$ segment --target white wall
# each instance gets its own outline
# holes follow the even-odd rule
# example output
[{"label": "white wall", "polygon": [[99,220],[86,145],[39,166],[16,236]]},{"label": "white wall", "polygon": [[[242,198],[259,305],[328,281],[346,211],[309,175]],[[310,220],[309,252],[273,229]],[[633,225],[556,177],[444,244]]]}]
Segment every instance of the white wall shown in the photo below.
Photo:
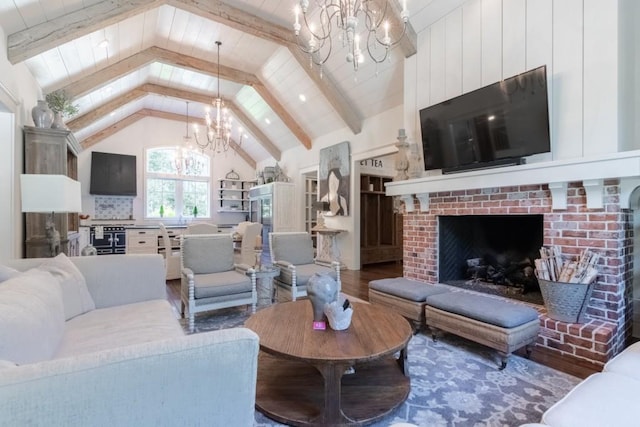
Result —
[{"label": "white wall", "polygon": [[[143,173],[144,169],[145,149],[150,147],[171,146],[177,146],[183,144],[184,130],[184,122],[154,118],[145,118],[81,152],[78,158],[79,181],[81,182],[83,197],[83,213],[95,216],[95,196],[89,195],[91,151],[135,155],[137,159],[136,166],[138,174],[137,189],[137,194],[133,202],[133,217],[140,223],[144,222],[144,209],[143,198],[145,190]],[[221,179],[233,169],[244,180],[250,180],[255,179],[255,170],[231,149],[229,153],[212,155],[211,172],[214,180],[211,191],[211,218],[199,218],[221,224],[236,224],[244,220],[246,214],[240,213],[220,213],[216,212],[217,194],[216,189],[218,184],[217,179]],[[208,149],[204,153],[211,153]]]},{"label": "white wall", "polygon": [[[637,2],[628,0],[615,1],[583,0],[470,0],[418,34],[418,54],[405,62],[405,123],[410,136],[420,135],[418,115],[420,109],[542,65],[547,66],[549,88],[552,159],[572,158],[640,148],[633,116],[624,116],[620,110],[638,104],[638,96],[630,66],[638,57],[627,33],[620,34],[619,29],[633,26],[639,17]],[[627,25],[621,25],[621,16],[626,17]],[[629,100],[628,92],[636,94]]]},{"label": "white wall", "polygon": [[27,125],[33,125],[30,112],[37,100],[42,94],[39,88],[26,67],[22,64],[14,66],[6,59],[6,36],[0,26],[0,207],[0,233],[3,237],[0,241],[0,260],[21,257],[24,237],[23,232],[23,216],[20,209],[19,176],[23,170],[23,139],[22,126]]}]

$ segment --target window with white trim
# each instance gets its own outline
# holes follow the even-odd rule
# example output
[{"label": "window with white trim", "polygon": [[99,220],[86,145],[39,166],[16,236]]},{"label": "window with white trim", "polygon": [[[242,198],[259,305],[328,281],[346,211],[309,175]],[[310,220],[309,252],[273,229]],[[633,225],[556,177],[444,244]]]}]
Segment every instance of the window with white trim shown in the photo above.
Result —
[{"label": "window with white trim", "polygon": [[211,184],[210,157],[195,151],[188,151],[175,147],[147,148],[145,162],[145,218],[168,218],[172,219],[191,218],[195,216],[207,218],[211,216],[210,205]]}]

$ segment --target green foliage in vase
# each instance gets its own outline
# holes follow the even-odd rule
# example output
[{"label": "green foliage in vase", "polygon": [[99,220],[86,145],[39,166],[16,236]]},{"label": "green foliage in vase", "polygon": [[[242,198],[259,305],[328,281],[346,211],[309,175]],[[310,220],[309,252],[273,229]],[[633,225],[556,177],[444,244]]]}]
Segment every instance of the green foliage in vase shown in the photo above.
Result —
[{"label": "green foliage in vase", "polygon": [[50,109],[54,112],[62,113],[63,116],[67,117],[75,115],[79,112],[79,106],[72,104],[71,100],[65,92],[61,90],[57,90],[46,95],[46,101]]},{"label": "green foliage in vase", "polygon": [[197,206],[194,206],[193,211],[193,216],[196,217],[197,217],[198,213],[198,211]]},{"label": "green foliage in vase", "polygon": [[160,217],[163,217],[164,215],[164,207],[165,206],[161,205],[159,211]]}]

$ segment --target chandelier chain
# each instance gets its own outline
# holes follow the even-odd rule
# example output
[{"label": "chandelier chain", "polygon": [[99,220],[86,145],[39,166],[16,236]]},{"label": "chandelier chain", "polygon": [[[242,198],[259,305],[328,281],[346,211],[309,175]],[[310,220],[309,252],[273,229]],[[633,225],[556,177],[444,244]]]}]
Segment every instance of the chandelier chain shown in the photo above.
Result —
[{"label": "chandelier chain", "polygon": [[[194,135],[197,146],[203,151],[208,148],[214,153],[226,153],[232,145],[232,140],[231,136],[233,119],[230,115],[225,105],[220,93],[220,51],[221,41],[216,41],[217,49],[217,96],[212,103],[215,111],[212,118],[211,108],[207,107],[205,110],[205,116],[206,138],[200,138],[200,134],[198,126],[194,124]],[[238,147],[242,142],[243,135],[241,131]]]}]

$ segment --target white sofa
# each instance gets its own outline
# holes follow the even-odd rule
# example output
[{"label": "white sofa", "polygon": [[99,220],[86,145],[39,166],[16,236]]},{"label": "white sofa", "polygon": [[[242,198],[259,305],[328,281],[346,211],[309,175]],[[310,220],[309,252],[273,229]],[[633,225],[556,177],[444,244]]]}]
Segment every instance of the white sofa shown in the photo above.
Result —
[{"label": "white sofa", "polygon": [[22,259],[5,262],[0,271],[0,298],[0,426],[137,426],[216,425],[253,426],[258,347],[258,337],[248,329],[237,328],[190,335],[185,335],[166,297],[165,271],[161,255],[114,255],[67,258],[63,255],[53,259]]},{"label": "white sofa", "polygon": [[520,427],[536,427],[541,426],[564,427],[635,427],[640,425],[640,419],[637,413],[636,408],[640,391],[640,342],[631,345],[605,365],[602,372],[593,374],[580,383],[564,397],[545,412],[540,423],[527,424]]}]

